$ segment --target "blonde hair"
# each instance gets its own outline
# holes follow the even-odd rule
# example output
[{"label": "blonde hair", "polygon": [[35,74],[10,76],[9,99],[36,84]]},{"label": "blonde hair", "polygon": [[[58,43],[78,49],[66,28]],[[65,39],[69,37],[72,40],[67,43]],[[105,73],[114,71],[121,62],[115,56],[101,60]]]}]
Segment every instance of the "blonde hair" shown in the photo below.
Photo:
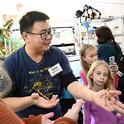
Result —
[{"label": "blonde hair", "polygon": [[10,79],[10,78],[6,72],[3,68],[0,68],[0,98],[2,98],[6,95],[7,95],[10,90],[11,89],[12,83]]},{"label": "blonde hair", "polygon": [[94,79],[90,78],[91,73],[92,75],[96,67],[100,66],[101,65],[105,65],[103,66],[107,67],[108,71],[108,79],[104,86],[104,89],[115,89],[114,86],[114,79],[112,75],[111,71],[108,64],[104,61],[100,60],[97,60],[93,62],[87,74],[87,78],[89,86],[89,88],[92,88],[93,86],[93,80]]},{"label": "blonde hair", "polygon": [[89,68],[88,64],[83,60],[83,57],[87,56],[86,55],[86,50],[92,50],[96,49],[93,45],[87,44],[82,44],[80,48],[79,55],[80,53],[80,61],[82,66],[86,73],[88,72]]}]

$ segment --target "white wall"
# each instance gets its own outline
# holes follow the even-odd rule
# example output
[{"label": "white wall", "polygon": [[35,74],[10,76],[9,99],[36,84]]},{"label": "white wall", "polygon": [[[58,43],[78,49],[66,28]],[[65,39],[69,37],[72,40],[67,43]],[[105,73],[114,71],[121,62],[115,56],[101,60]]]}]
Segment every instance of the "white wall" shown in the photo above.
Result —
[{"label": "white wall", "polygon": [[[30,10],[39,10],[44,12],[48,14],[51,18],[53,25],[71,25],[73,24],[76,10],[80,9],[81,10],[82,10],[84,5],[86,4],[91,6],[101,11],[102,12],[102,16],[108,16],[112,15],[116,16],[120,16],[124,15],[124,0],[88,0],[11,0],[10,2],[7,0],[0,0],[0,14],[20,14],[20,15]],[[17,12],[16,7],[16,3],[21,3],[25,6],[20,9],[20,12]]]},{"label": "white wall", "polygon": [[[71,26],[75,25],[76,22],[75,13],[78,10],[83,10],[83,6],[86,4],[91,6],[97,9],[102,13],[102,17],[114,16],[115,17],[122,17],[124,14],[124,0],[10,0],[12,1],[4,0],[0,0],[0,15],[7,14],[11,14],[18,15],[18,17],[20,17],[26,12],[32,10],[37,10],[45,12],[47,14],[51,17],[51,25],[54,26]],[[16,5],[17,3],[20,3],[24,6],[18,11],[17,12]],[[124,37],[122,35],[121,38],[117,37],[116,39],[123,44]],[[118,25],[118,21],[116,21],[113,23],[113,27],[114,26]],[[124,45],[120,45],[124,48]],[[1,19],[0,17],[0,21],[1,23]],[[123,29],[123,24],[122,27]]]}]

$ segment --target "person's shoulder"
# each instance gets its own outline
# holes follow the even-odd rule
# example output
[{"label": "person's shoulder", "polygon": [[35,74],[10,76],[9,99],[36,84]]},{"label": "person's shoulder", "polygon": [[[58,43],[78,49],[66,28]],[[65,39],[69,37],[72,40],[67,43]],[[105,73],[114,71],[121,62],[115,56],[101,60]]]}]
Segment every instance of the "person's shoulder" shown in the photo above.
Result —
[{"label": "person's shoulder", "polygon": [[21,51],[22,53],[23,49],[24,48],[19,48],[19,49],[13,52],[12,54],[5,58],[4,62],[5,60],[5,62],[8,61],[16,60],[18,57]]},{"label": "person's shoulder", "polygon": [[113,49],[113,45],[112,47],[111,43],[107,43],[109,42],[98,45],[98,48],[101,49]]},{"label": "person's shoulder", "polygon": [[97,46],[104,47],[102,46],[107,46],[111,45],[107,42],[103,43],[102,43]]}]

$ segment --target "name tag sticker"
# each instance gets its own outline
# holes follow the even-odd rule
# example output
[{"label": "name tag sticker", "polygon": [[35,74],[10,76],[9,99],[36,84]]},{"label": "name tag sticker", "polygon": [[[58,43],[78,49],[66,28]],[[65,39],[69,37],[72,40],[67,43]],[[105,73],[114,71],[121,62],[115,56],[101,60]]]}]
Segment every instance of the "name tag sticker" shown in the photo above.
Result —
[{"label": "name tag sticker", "polygon": [[52,77],[61,72],[62,72],[62,69],[59,63],[55,65],[48,69],[49,72]]}]

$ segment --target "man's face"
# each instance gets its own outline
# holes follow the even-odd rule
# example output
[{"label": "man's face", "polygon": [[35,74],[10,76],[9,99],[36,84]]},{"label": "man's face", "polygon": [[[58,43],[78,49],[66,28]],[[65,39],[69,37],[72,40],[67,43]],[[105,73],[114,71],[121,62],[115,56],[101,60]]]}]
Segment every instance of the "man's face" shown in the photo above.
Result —
[{"label": "man's face", "polygon": [[38,21],[37,23],[36,21],[32,27],[32,30],[29,32],[25,32],[25,36],[24,39],[26,42],[26,46],[27,46],[32,50],[40,53],[43,52],[44,52],[49,49],[52,38],[52,35],[51,28],[48,22],[46,21]]}]

